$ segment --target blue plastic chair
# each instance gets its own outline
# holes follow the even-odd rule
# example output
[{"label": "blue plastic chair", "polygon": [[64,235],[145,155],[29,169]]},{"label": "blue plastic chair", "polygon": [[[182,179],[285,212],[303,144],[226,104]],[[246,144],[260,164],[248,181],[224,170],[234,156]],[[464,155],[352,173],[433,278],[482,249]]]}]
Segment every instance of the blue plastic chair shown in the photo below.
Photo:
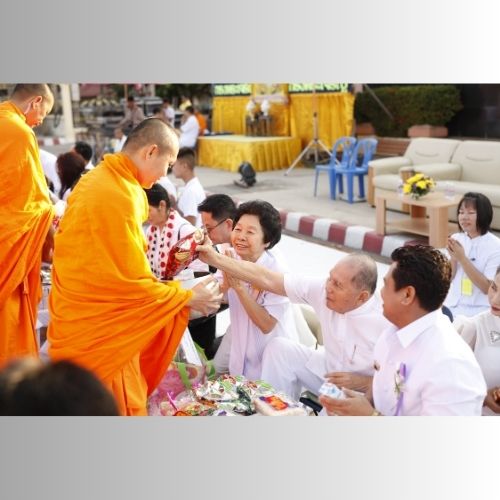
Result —
[{"label": "blue plastic chair", "polygon": [[341,165],[336,168],[336,176],[338,183],[340,193],[343,193],[343,177],[346,176],[347,188],[347,201],[352,204],[354,202],[353,185],[355,176],[358,176],[359,186],[359,196],[361,201],[365,198],[364,181],[364,177],[368,172],[368,163],[374,156],[377,148],[378,140],[371,138],[367,138],[358,140],[355,146],[348,165]]},{"label": "blue plastic chair", "polygon": [[[331,199],[336,199],[336,177],[338,168],[349,166],[356,142],[356,138],[352,137],[340,137],[333,145],[330,160],[328,164],[320,165],[315,165],[314,197],[317,195],[317,189],[319,173],[322,172],[327,172],[329,176],[330,195]],[[340,162],[337,158],[337,154],[340,150],[342,148],[342,154]]]}]

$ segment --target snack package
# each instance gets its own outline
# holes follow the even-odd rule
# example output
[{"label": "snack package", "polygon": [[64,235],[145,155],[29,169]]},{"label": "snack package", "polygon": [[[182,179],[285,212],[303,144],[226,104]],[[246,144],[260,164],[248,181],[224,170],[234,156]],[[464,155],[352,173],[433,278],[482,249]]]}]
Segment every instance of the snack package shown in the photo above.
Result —
[{"label": "snack package", "polygon": [[303,416],[307,415],[306,410],[299,404],[289,399],[283,395],[278,395],[274,394],[269,396],[261,396],[252,400],[258,413],[268,416]]},{"label": "snack package", "polygon": [[165,271],[165,276],[168,280],[172,278],[187,267],[192,261],[198,258],[198,252],[196,252],[196,246],[202,243],[204,239],[204,232],[200,229],[196,229],[194,232],[182,238],[170,249],[167,260]]},{"label": "snack package", "polygon": [[345,399],[345,395],[343,391],[336,385],[332,383],[326,382],[324,382],[320,388],[319,393],[334,399]]}]

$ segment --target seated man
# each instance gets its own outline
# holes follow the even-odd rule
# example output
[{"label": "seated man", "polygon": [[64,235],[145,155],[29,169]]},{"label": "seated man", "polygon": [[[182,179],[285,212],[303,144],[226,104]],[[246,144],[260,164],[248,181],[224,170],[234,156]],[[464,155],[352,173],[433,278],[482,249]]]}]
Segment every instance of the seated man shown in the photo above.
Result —
[{"label": "seated man", "polygon": [[376,264],[368,255],[352,254],[345,257],[333,267],[327,279],[313,279],[291,273],[283,274],[249,262],[234,260],[216,253],[209,245],[198,246],[204,261],[251,284],[256,288],[287,296],[294,302],[310,304],[314,309],[320,322],[324,338],[324,348],[316,351],[308,347],[279,338],[273,339],[265,349],[262,365],[262,378],[292,397],[297,397],[303,385],[316,394],[326,378],[333,383],[359,390],[368,389],[373,371],[373,348],[380,334],[389,324],[383,316],[380,301],[374,294],[377,278]]},{"label": "seated man", "polygon": [[320,400],[329,414],[348,415],[392,415],[396,416],[439,415],[480,415],[486,391],[486,385],[480,368],[471,349],[456,333],[452,324],[441,312],[441,307],[449,288],[451,277],[451,266],[446,257],[438,250],[427,246],[418,245],[397,248],[391,255],[393,262],[384,279],[382,294],[384,315],[392,324],[383,333],[376,344],[374,353],[373,404],[365,397],[346,390],[347,399],[337,399],[321,396]]}]

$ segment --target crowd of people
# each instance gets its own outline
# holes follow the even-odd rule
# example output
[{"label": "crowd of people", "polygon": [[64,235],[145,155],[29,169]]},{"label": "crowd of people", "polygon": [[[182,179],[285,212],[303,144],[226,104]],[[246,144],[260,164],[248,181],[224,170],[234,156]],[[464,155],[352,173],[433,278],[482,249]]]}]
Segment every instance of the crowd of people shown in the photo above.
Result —
[{"label": "crowd of people", "polygon": [[[146,415],[147,399],[164,375],[187,328],[214,363],[218,372],[264,380],[296,400],[305,388],[318,396],[325,381],[342,388],[342,398],[320,395],[324,415],[500,415],[500,240],[489,231],[493,213],[489,199],[480,193],[466,193],[457,208],[459,232],[450,236],[446,250],[413,244],[394,250],[382,290],[377,290],[377,265],[370,255],[350,253],[334,265],[326,278],[309,278],[289,269],[278,247],[282,230],[279,212],[268,201],[252,200],[237,206],[227,194],[206,195],[196,174],[194,152],[172,128],[170,106],[167,100],[160,116],[141,120],[132,100],[128,109],[132,127],[117,153],[106,155],[95,167],[84,142],[56,158],[52,167],[45,168],[32,128],[40,124],[53,105],[54,98],[46,84],[17,84],[10,100],[0,105],[0,211],[0,330],[0,413],[8,415]],[[173,245],[197,228],[204,228],[205,241],[197,247],[200,256],[187,269],[195,277],[204,276],[203,281],[189,290],[165,275],[166,256]],[[52,263],[52,287],[49,299],[50,320],[47,335],[48,360],[40,361],[36,324],[42,262]],[[324,346],[308,347],[299,341],[293,304],[311,305],[321,326]],[[230,325],[223,336],[215,338],[216,313],[223,303],[229,307]],[[55,205],[60,199],[67,205],[57,227],[53,224]],[[196,119],[191,103],[185,103],[186,125]],[[190,310],[201,312],[202,320],[189,320]],[[168,176],[170,170],[183,185],[178,189]],[[206,286],[217,280],[219,287]]]}]

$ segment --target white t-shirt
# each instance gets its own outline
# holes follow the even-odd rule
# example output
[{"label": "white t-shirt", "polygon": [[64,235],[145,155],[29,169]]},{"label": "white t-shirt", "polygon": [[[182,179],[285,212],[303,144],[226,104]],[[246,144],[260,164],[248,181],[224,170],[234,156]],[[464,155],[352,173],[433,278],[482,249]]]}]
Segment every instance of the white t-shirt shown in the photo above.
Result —
[{"label": "white t-shirt", "polygon": [[[454,239],[461,243],[464,248],[465,254],[473,263],[478,270],[489,279],[493,279],[496,273],[497,267],[500,266],[500,239],[489,232],[484,235],[470,239],[466,233],[461,232],[451,235]],[[466,291],[468,287],[463,287],[463,279],[468,279],[461,265],[457,263],[457,270],[454,278],[451,284],[448,295],[445,301],[445,305],[450,308],[454,316],[458,315],[473,316],[485,310],[489,310],[489,304],[487,296],[479,288],[472,284],[472,295],[462,294],[462,290]]]},{"label": "white t-shirt", "polygon": [[376,409],[386,416],[395,415],[398,404],[398,393],[396,385],[397,371],[402,371],[403,363],[407,374],[398,385],[402,390],[402,403],[398,415],[404,416],[435,415],[452,415],[477,416],[481,415],[483,401],[486,394],[486,385],[480,368],[471,349],[457,333],[450,321],[439,309],[428,314],[399,330],[393,325],[386,329],[376,344],[374,353],[376,368],[373,381],[373,396]]},{"label": "white t-shirt", "polygon": [[[233,288],[228,290],[228,297],[231,325],[231,349],[229,365],[229,370],[232,375],[237,375],[241,374],[252,380],[260,379],[262,367],[262,357],[265,347],[272,338],[283,337],[299,342],[295,324],[292,305],[288,298],[265,291],[253,289],[250,285],[246,284],[252,295],[256,297],[257,303],[265,308],[269,314],[277,320],[276,327],[266,335],[252,322]],[[278,272],[284,272],[288,270],[285,265],[270,251],[265,251],[257,261],[257,264]]]},{"label": "white t-shirt", "polygon": [[157,182],[164,188],[165,188],[169,195],[173,196],[174,200],[177,200],[177,189],[174,183],[166,176],[162,176]]},{"label": "white t-shirt", "polygon": [[61,183],[60,179],[58,175],[56,166],[57,158],[54,154],[48,152],[40,148],[40,158],[45,176],[53,183],[54,189],[54,193],[58,194],[61,188]]},{"label": "white t-shirt", "polygon": [[206,197],[205,192],[198,178],[195,177],[189,181],[182,190],[179,195],[177,205],[184,217],[192,216],[196,217],[195,226],[200,228],[202,225],[201,215],[198,211],[198,205],[204,201]]},{"label": "white t-shirt", "polygon": [[[453,324],[464,340],[470,345],[481,368],[488,389],[500,386],[500,318],[493,315],[489,310],[469,318],[463,316],[456,318]],[[484,405],[482,415],[491,415],[500,416]]]},{"label": "white t-shirt", "polygon": [[376,295],[372,296],[366,303],[352,311],[342,314],[336,312],[328,308],[326,304],[326,280],[322,278],[309,278],[305,276],[286,274],[284,278],[284,284],[287,295],[293,303],[302,303],[311,305],[315,311],[321,326],[324,344],[323,349],[312,351],[312,355],[307,363],[307,368],[322,379],[326,373],[336,371],[347,371],[367,375],[373,375],[373,353],[374,347],[380,335],[391,323],[383,316],[380,298]]},{"label": "white t-shirt", "polygon": [[189,147],[194,148],[199,134],[199,125],[198,121],[194,115],[190,115],[187,119],[185,123],[180,127],[181,133],[179,140],[179,144],[180,148],[185,147]]}]

